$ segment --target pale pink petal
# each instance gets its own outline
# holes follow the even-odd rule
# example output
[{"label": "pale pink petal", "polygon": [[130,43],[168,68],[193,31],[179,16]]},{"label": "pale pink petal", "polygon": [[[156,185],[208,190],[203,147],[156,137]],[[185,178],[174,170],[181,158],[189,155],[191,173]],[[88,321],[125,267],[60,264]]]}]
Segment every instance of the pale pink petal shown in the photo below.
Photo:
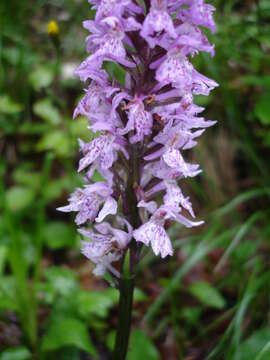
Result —
[{"label": "pale pink petal", "polygon": [[188,219],[182,215],[178,214],[176,215],[175,216],[175,220],[180,223],[189,228],[194,227],[200,226],[200,225],[204,224],[204,221],[199,221],[195,222]]},{"label": "pale pink petal", "polygon": [[91,164],[92,164],[95,159],[100,155],[101,151],[100,142],[99,138],[96,138],[90,143],[85,146],[87,152],[85,156],[80,160],[79,165],[78,171],[80,172],[81,171]]},{"label": "pale pink petal", "polygon": [[157,203],[154,201],[146,202],[143,200],[141,200],[137,205],[137,207],[142,208],[148,209],[147,210],[148,212],[153,213],[157,210]]},{"label": "pale pink petal", "polygon": [[77,205],[73,204],[70,204],[65,206],[59,207],[58,206],[57,210],[63,212],[68,212],[77,211]]},{"label": "pale pink petal", "polygon": [[105,202],[102,208],[99,213],[98,218],[97,216],[95,220],[96,222],[100,222],[108,215],[114,215],[117,213],[117,209],[118,205],[117,201],[111,197],[109,197]]},{"label": "pale pink petal", "polygon": [[162,259],[168,255],[173,255],[173,251],[172,247],[171,242],[163,226],[157,224],[151,220],[146,223],[142,225],[139,229],[136,229],[133,233],[135,240],[143,243],[148,246],[150,241],[155,255],[158,255],[160,252]]}]

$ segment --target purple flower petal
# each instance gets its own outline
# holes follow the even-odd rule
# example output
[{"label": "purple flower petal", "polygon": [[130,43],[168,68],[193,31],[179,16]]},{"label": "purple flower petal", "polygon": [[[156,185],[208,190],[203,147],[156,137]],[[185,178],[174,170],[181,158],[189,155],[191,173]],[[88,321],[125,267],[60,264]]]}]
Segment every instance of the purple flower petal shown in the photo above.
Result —
[{"label": "purple flower petal", "polygon": [[118,205],[117,201],[111,197],[109,197],[105,202],[101,210],[100,211],[98,216],[95,220],[96,222],[100,222],[108,215],[114,215],[117,213],[117,209]]}]

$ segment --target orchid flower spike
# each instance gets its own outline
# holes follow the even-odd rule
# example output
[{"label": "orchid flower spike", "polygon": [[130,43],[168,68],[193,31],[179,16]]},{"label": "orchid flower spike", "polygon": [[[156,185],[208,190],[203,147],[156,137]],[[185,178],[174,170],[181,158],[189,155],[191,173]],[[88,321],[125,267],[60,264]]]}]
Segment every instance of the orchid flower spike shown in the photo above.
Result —
[{"label": "orchid flower spike", "polygon": [[[83,238],[82,253],[95,264],[94,275],[103,276],[107,270],[116,278],[120,276],[119,263],[129,249],[132,265],[138,263],[142,246],[151,246],[155,255],[164,257],[173,255],[173,246],[166,229],[168,222],[176,221],[187,227],[200,226],[203,222],[194,220],[195,215],[189,197],[183,194],[179,184],[191,177],[197,176],[201,171],[198,164],[190,163],[187,159],[188,150],[197,145],[197,140],[209,126],[215,125],[215,121],[206,120],[200,115],[204,109],[194,103],[194,95],[207,96],[218,84],[197,71],[192,64],[192,58],[202,51],[214,55],[214,46],[210,44],[203,31],[205,27],[214,33],[216,29],[213,15],[214,7],[203,0],[88,0],[96,12],[95,20],[86,20],[83,25],[90,33],[86,40],[87,57],[74,72],[82,81],[87,82],[85,94],[74,111],[74,117],[80,115],[88,117],[89,129],[97,135],[89,143],[79,142],[82,155],[77,171],[85,173],[83,188],[79,188],[70,196],[68,205],[57,209],[64,212],[76,212],[75,221]],[[107,74],[103,66],[105,62],[115,63],[126,71],[126,77],[124,83],[117,80],[111,73]],[[97,171],[104,179],[95,183],[92,179]]]}]

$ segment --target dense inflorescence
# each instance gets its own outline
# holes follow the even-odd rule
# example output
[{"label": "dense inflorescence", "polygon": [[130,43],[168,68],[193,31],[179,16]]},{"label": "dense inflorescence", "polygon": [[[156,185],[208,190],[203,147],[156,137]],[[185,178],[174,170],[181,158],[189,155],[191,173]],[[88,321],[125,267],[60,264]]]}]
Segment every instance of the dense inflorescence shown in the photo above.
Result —
[{"label": "dense inflorescence", "polygon": [[[163,257],[174,254],[172,245],[164,227],[167,220],[174,220],[188,227],[199,226],[203,221],[196,222],[189,219],[195,216],[189,198],[184,196],[178,184],[181,179],[198,175],[201,171],[199,165],[186,162],[186,150],[193,148],[197,143],[196,139],[216,121],[207,121],[199,115],[204,109],[194,104],[192,95],[203,95],[208,96],[210,91],[217,86],[215,82],[196,71],[191,62],[192,57],[202,51],[214,55],[214,48],[208,41],[201,28],[205,27],[215,31],[213,16],[214,7],[201,0],[90,0],[97,13],[94,20],[85,21],[83,25],[90,33],[86,40],[86,48],[89,55],[75,71],[82,81],[89,83],[84,96],[75,110],[74,117],[80,115],[87,116],[89,121],[89,129],[97,135],[89,144],[79,140],[82,157],[79,163],[79,172],[85,171],[85,187],[77,189],[71,196],[68,205],[58,209],[65,212],[74,211],[78,213],[75,220],[81,234],[89,240],[82,242],[82,251],[96,266],[94,272],[97,276],[109,271],[116,276],[120,276],[113,264],[121,259],[129,247],[132,263],[138,261],[142,244],[151,245],[155,254]],[[121,83],[104,70],[108,62],[116,63],[126,71],[125,85]],[[104,181],[96,182],[92,181],[95,170],[103,177]],[[89,229],[90,222],[95,224]]]}]

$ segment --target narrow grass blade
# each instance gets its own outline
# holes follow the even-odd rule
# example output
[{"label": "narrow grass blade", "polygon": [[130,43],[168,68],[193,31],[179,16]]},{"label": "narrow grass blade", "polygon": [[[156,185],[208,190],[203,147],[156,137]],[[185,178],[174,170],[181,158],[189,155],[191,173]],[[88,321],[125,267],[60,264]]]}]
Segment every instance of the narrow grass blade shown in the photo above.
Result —
[{"label": "narrow grass blade", "polygon": [[255,360],[261,360],[264,356],[264,355],[268,353],[269,358],[270,356],[270,340],[263,348],[260,352],[256,357]]},{"label": "narrow grass blade", "polygon": [[263,214],[262,212],[257,212],[251,216],[240,228],[234,237],[232,241],[222,257],[219,261],[214,270],[215,272],[219,271],[227,260],[228,258],[240,242],[252,226]]},{"label": "narrow grass blade", "polygon": [[213,213],[211,215],[215,217],[221,217],[229,213],[234,210],[237,206],[245,202],[264,195],[270,196],[270,188],[266,187],[264,188],[258,188],[250,190],[241,194],[237,196],[232,200],[224,206],[217,210]]}]

